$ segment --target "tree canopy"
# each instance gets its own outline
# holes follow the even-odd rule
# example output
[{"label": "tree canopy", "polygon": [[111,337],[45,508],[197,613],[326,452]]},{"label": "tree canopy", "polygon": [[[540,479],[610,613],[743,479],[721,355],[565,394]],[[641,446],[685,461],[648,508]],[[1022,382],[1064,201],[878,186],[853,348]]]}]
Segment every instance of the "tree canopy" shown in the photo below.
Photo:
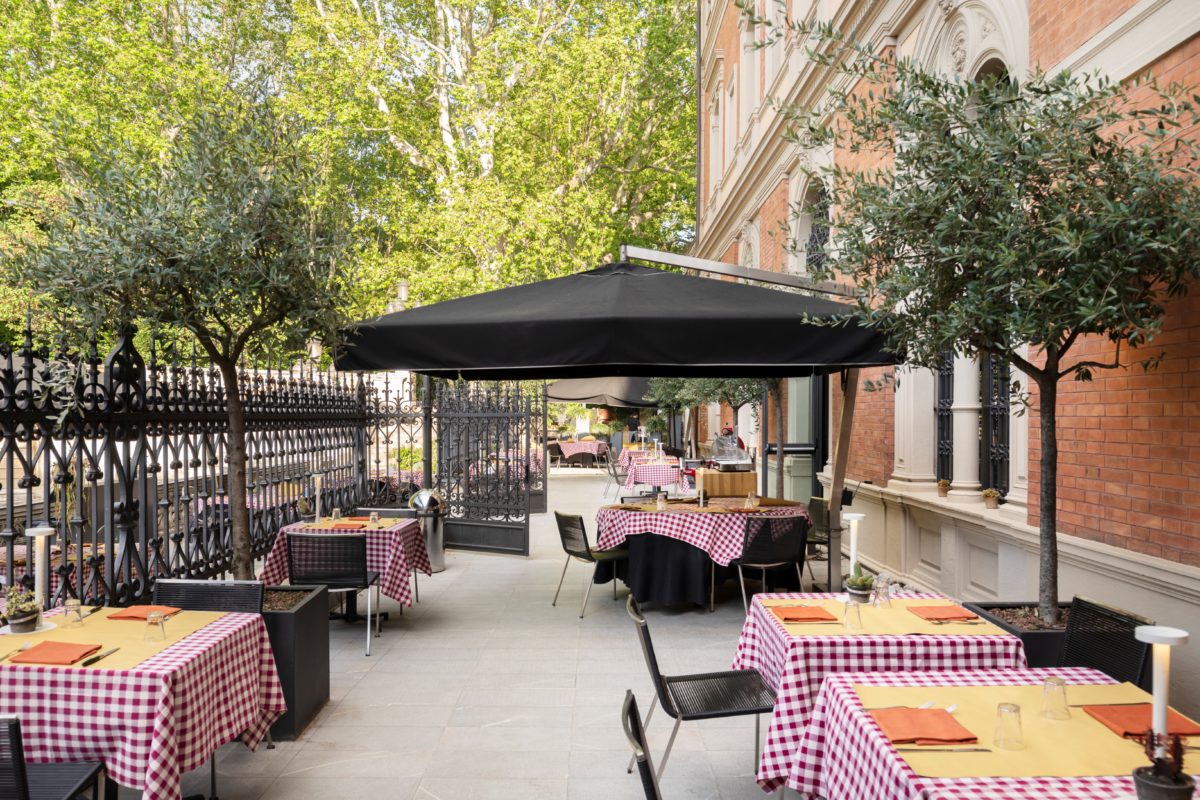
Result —
[{"label": "tree canopy", "polygon": [[6,24],[0,30],[0,109],[0,239],[37,237],[43,229],[29,210],[30,200],[70,192],[80,170],[105,157],[114,141],[148,160],[160,152],[181,124],[251,85],[265,90],[280,113],[305,122],[304,148],[328,170],[318,201],[353,211],[352,254],[362,267],[354,314],[380,312],[404,279],[415,302],[426,302],[594,267],[622,241],[663,248],[687,244],[693,228],[695,131],[693,5],[679,0],[611,0],[448,3],[444,0],[304,0],[286,5],[257,0],[108,0],[38,3],[0,0]]},{"label": "tree canopy", "polygon": [[[968,80],[933,73],[907,59],[896,62],[841,39],[826,25],[817,30],[813,56],[846,76],[817,109],[792,109],[797,136],[804,147],[836,147],[835,165],[811,176],[831,186],[836,236],[817,278],[850,280],[858,289],[857,315],[887,332],[909,363],[936,368],[947,351],[1000,357],[1028,375],[1036,385],[1041,437],[1041,614],[1051,621],[1057,617],[1056,485],[1056,401],[1060,378],[1090,379],[1094,371],[1137,363],[1152,368],[1162,353],[1154,344],[1169,298],[1186,292],[1200,271],[1200,139],[1194,135],[1199,99],[1181,86],[1160,87],[1150,80],[1118,85],[1094,76],[1035,74],[1023,80],[990,77]],[[1075,357],[1071,349],[1086,336],[1100,336],[1113,343],[1111,355],[1099,360]]]}]

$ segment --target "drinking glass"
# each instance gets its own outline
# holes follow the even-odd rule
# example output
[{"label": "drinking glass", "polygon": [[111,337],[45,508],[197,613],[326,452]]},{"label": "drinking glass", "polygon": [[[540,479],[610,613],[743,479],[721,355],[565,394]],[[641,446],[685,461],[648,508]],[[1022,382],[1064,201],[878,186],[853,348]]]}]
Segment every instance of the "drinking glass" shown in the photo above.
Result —
[{"label": "drinking glass", "polygon": [[1053,720],[1066,720],[1070,718],[1070,713],[1066,698],[1065,681],[1062,677],[1051,676],[1044,681],[1042,703],[1042,717]]},{"label": "drinking glass", "polygon": [[380,520],[379,513],[374,511],[370,513],[369,521],[373,525],[378,524]]},{"label": "drinking glass", "polygon": [[846,599],[843,617],[843,627],[847,630],[861,630],[863,626],[861,614],[860,605],[848,599]]},{"label": "drinking glass", "polygon": [[1021,720],[1021,710],[1019,705],[1014,703],[1000,703],[997,707],[997,721],[994,738],[994,745],[997,749],[1014,751],[1023,750],[1025,746],[1022,733]]},{"label": "drinking glass", "polygon": [[340,507],[334,507],[331,511],[331,519],[336,520],[340,520],[342,515]]},{"label": "drinking glass", "polygon": [[875,579],[873,587],[873,603],[876,607],[883,608],[891,608],[891,581],[886,577],[880,576]]},{"label": "drinking glass", "polygon": [[656,496],[656,510],[661,511],[665,511],[667,507],[667,498],[666,494],[661,493]]},{"label": "drinking glass", "polygon": [[162,611],[149,611],[146,617],[146,628],[144,634],[143,640],[147,642],[166,641],[165,622],[165,617]]},{"label": "drinking glass", "polygon": [[69,598],[64,601],[64,624],[66,628],[77,628],[82,627],[83,623],[82,609],[80,600],[75,598]]}]

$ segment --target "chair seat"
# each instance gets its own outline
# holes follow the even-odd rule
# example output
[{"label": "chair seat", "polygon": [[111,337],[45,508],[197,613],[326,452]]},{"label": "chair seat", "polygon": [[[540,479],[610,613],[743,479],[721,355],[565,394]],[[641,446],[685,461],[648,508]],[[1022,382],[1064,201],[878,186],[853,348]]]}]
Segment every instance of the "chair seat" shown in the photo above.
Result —
[{"label": "chair seat", "polygon": [[42,763],[26,763],[27,779],[31,800],[69,800],[91,786],[103,769],[103,762]]},{"label": "chair seat", "polygon": [[316,576],[306,576],[306,578],[311,578],[311,580],[306,580],[305,583],[320,584],[325,584],[330,591],[341,591],[359,589],[365,589],[377,583],[379,578],[380,573],[375,571],[368,571],[366,575],[366,586],[361,585],[359,581],[347,581],[340,577],[325,579],[321,579]]},{"label": "chair seat", "polygon": [[747,714],[770,713],[774,709],[776,698],[775,692],[767,685],[758,670],[749,669],[669,677],[664,676],[668,692],[681,720],[695,720]]},{"label": "chair seat", "polygon": [[628,557],[628,551],[624,546],[607,550],[599,550],[592,548],[590,551],[594,560],[599,561],[607,561],[620,559]]},{"label": "chair seat", "polygon": [[783,561],[768,563],[760,563],[744,561],[740,559],[734,559],[729,562],[729,567],[745,567],[751,569],[771,569],[789,566],[795,563],[795,560],[789,561]]}]

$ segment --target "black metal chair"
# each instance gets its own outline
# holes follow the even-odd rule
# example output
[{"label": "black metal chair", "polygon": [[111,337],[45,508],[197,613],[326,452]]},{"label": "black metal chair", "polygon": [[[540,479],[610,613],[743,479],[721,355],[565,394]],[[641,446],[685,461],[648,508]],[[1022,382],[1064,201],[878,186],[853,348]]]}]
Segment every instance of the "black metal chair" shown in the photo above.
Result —
[{"label": "black metal chair", "polygon": [[[607,470],[613,482],[612,487],[614,491],[614,496],[620,498],[620,492],[623,487],[628,474],[627,470],[621,468],[615,460],[609,459],[606,463]],[[607,498],[608,486],[606,486],[603,497]]]},{"label": "black metal chair", "polygon": [[809,499],[807,507],[811,523],[806,540],[806,564],[810,573],[810,579],[816,584],[812,566],[814,560],[820,561],[820,549],[824,547],[827,577],[826,588],[832,584],[832,560],[829,552],[830,538],[828,505],[825,498],[813,496]]},{"label": "black metal chair", "polygon": [[7,800],[72,800],[90,787],[93,800],[98,800],[104,764],[100,762],[26,763],[24,753],[19,718],[14,715],[0,715],[0,798]]},{"label": "black metal chair", "polygon": [[546,447],[551,466],[561,466],[564,456],[562,449],[558,442],[549,442]]},{"label": "black metal chair", "polygon": [[[645,618],[641,613],[634,598],[631,594],[627,601],[627,610],[635,625],[647,666],[654,684],[659,703],[675,723],[656,776],[661,779],[681,722],[735,716],[755,715],[755,747],[754,754],[756,768],[760,744],[759,715],[773,712],[776,696],[757,670],[750,669],[674,676],[665,676],[660,672]],[[647,727],[655,707],[653,703],[644,721]],[[627,771],[632,772],[636,755],[631,760]]]},{"label": "black metal chair", "polygon": [[748,614],[748,602],[744,579],[743,567],[761,570],[762,591],[767,591],[767,570],[794,564],[798,578],[802,581],[802,565],[805,559],[806,550],[807,520],[800,515],[784,517],[771,517],[751,516],[746,519],[743,549],[740,557],[729,562],[737,567],[744,606]]},{"label": "black metal chair", "polygon": [[622,711],[622,722],[626,736],[633,751],[633,756],[638,768],[647,800],[663,800],[649,753],[649,748],[636,700],[631,690],[627,690]]},{"label": "black metal chair", "polygon": [[[168,605],[185,610],[245,613],[262,613],[264,585],[261,581],[165,579],[157,579],[154,585],[152,595],[154,604]],[[217,787],[216,758],[215,753],[210,760],[210,798],[214,800],[218,797]],[[267,738],[269,749],[275,748],[268,730]],[[204,798],[202,794],[194,797]]]},{"label": "black metal chair", "polygon": [[565,459],[566,466],[573,467],[590,468],[594,466],[595,456],[589,452],[577,452]]},{"label": "black metal chair", "polygon": [[214,611],[248,613],[261,613],[263,604],[264,584],[260,581],[213,580],[158,579],[153,586],[153,602],[186,610]]},{"label": "black metal chair", "polygon": [[[378,596],[375,599],[373,616],[372,589],[378,594],[379,573],[367,569],[366,534],[314,533],[288,532],[287,536],[288,575],[292,584],[326,585],[330,593],[358,592],[367,589],[367,640],[366,655],[370,657],[372,635],[379,636]],[[372,615],[374,619],[374,631],[372,631]]]},{"label": "black metal chair", "polygon": [[1072,601],[1066,628],[1064,650],[1061,666],[1094,668],[1107,674],[1115,680],[1141,685],[1145,676],[1151,646],[1135,639],[1134,628],[1143,625],[1154,625],[1154,621],[1127,611],[1104,605],[1077,595]]},{"label": "black metal chair", "polygon": [[[572,558],[598,567],[599,563],[624,559],[628,557],[626,548],[614,548],[610,550],[595,550],[589,545],[582,516],[565,514],[556,511],[555,516],[563,549],[567,556],[552,606],[556,606],[566,572]],[[580,619],[584,617],[591,589],[594,582],[595,568],[592,575],[589,579],[581,608]],[[615,600],[617,577],[614,569],[613,582],[613,595]]]}]

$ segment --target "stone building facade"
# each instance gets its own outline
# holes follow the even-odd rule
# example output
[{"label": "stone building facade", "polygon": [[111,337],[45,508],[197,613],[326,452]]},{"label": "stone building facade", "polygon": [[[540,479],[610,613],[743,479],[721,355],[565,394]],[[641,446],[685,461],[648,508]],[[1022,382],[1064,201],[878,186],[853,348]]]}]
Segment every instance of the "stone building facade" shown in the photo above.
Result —
[{"label": "stone building facade", "polygon": [[[861,552],[867,565],[964,599],[1034,599],[1037,585],[1037,416],[1011,407],[992,388],[991,366],[957,356],[939,372],[901,368],[893,390],[860,394],[847,479],[857,493],[853,509],[868,513]],[[1200,634],[1200,290],[1171,303],[1160,345],[1167,353],[1157,370],[1125,369],[1100,373],[1092,383],[1063,382],[1060,391],[1059,517],[1062,596],[1088,595]],[[804,275],[806,256],[786,246],[827,236],[827,222],[796,211],[825,190],[807,182],[800,167],[849,158],[838,152],[802,152],[786,138],[776,102],[812,107],[827,88],[828,73],[808,61],[801,45],[787,38],[771,47],[756,48],[764,29],[751,30],[733,0],[701,0],[699,195],[695,256]],[[1200,85],[1200,3],[1196,0],[785,0],[760,0],[759,15],[770,21],[819,19],[942,71],[969,76],[1000,71],[1019,78],[1034,69],[1102,72],[1117,80],[1151,71],[1160,81]],[[1179,654],[1181,702],[1200,712],[1200,645]],[[1004,489],[1005,501],[999,510],[985,510],[979,491],[986,483]],[[1080,353],[1102,358],[1111,345],[1093,340]],[[937,497],[937,478],[952,480],[950,497]],[[788,392],[791,407],[806,396],[793,381]],[[838,387],[832,385],[829,406],[836,416]],[[828,483],[828,465],[815,465]]]}]

